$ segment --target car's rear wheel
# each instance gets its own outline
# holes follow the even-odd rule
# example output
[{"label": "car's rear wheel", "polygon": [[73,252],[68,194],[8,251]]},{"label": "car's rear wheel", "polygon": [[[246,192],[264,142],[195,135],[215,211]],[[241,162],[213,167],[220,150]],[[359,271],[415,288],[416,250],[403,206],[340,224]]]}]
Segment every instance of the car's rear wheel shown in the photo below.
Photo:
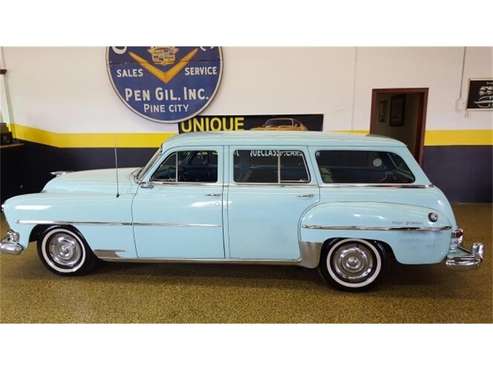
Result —
[{"label": "car's rear wheel", "polygon": [[46,267],[51,271],[57,274],[64,275],[79,275],[87,273],[94,269],[97,263],[97,258],[90,249],[82,236],[75,230],[64,227],[57,226],[46,230],[38,241],[38,255]]},{"label": "car's rear wheel", "polygon": [[320,262],[320,270],[323,276],[333,285],[340,289],[353,291],[364,290],[375,284],[379,279],[383,271],[384,257],[384,252],[376,245],[366,240],[360,239],[342,239],[324,247]]}]

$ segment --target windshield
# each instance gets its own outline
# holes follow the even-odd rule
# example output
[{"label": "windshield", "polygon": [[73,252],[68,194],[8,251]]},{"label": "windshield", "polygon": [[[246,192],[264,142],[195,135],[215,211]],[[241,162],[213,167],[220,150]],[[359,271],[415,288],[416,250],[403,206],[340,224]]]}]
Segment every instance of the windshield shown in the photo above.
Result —
[{"label": "windshield", "polygon": [[144,167],[142,167],[139,171],[136,176],[137,181],[141,181],[143,176],[154,164],[159,158],[161,153],[161,148],[159,148],[154,154]]}]

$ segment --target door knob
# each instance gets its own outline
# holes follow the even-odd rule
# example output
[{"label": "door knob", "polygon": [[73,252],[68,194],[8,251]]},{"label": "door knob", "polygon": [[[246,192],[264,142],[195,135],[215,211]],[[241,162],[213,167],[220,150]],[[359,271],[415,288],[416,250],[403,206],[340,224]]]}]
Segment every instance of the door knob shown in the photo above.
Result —
[{"label": "door knob", "polygon": [[311,194],[305,194],[297,195],[297,197],[302,198],[310,198],[314,197],[314,194],[310,193]]}]

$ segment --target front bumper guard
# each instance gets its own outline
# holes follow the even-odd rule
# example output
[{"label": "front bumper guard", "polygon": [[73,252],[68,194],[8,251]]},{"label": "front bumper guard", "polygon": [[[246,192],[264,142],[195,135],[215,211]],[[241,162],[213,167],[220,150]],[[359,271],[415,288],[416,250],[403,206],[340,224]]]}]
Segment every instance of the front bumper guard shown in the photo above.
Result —
[{"label": "front bumper guard", "polygon": [[484,245],[478,242],[474,242],[470,250],[460,246],[456,249],[452,251],[448,254],[445,262],[446,266],[454,269],[463,270],[478,268],[483,261],[484,253]]},{"label": "front bumper guard", "polygon": [[0,252],[5,254],[9,254],[18,255],[25,249],[22,245],[18,243],[19,241],[19,234],[13,230],[9,230],[6,235],[0,242]]}]

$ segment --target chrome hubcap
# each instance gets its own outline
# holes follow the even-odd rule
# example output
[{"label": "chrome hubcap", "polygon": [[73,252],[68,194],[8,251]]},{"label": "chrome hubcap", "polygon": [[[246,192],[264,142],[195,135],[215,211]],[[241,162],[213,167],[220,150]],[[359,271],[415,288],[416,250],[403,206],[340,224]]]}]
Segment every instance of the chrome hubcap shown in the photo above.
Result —
[{"label": "chrome hubcap", "polygon": [[67,267],[72,267],[80,260],[82,253],[82,247],[79,243],[76,238],[68,234],[62,233],[55,233],[51,238],[49,242],[48,247],[49,254],[53,261],[62,266]]},{"label": "chrome hubcap", "polygon": [[334,272],[342,279],[351,282],[358,282],[363,281],[369,277],[374,270],[375,260],[373,253],[367,246],[357,243],[349,243],[341,246],[334,252],[332,261],[333,261]]}]

